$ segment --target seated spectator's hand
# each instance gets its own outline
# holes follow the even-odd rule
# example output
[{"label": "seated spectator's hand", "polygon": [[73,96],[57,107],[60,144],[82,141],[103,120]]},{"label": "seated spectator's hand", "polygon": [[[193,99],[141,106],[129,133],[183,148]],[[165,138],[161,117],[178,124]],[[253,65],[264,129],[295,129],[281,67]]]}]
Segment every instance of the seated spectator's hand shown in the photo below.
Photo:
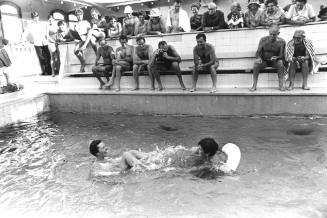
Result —
[{"label": "seated spectator's hand", "polygon": [[304,57],[302,56],[301,56],[297,57],[297,58],[300,63],[304,62]]},{"label": "seated spectator's hand", "polygon": [[257,58],[255,61],[256,64],[262,64],[262,59],[261,58]]},{"label": "seated spectator's hand", "polygon": [[202,71],[203,70],[203,66],[204,65],[200,64],[197,66],[197,70]]},{"label": "seated spectator's hand", "polygon": [[210,27],[204,27],[203,31],[204,29],[204,32],[211,32],[212,31]]},{"label": "seated spectator's hand", "polygon": [[279,56],[272,56],[271,59],[271,61],[277,61],[278,57]]},{"label": "seated spectator's hand", "polygon": [[299,60],[295,57],[292,57],[292,61],[295,62]]}]

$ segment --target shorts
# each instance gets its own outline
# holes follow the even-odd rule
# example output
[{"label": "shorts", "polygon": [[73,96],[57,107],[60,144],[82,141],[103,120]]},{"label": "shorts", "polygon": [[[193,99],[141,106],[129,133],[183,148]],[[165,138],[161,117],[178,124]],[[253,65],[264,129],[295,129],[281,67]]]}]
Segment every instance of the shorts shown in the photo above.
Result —
[{"label": "shorts", "polygon": [[92,71],[96,71],[97,75],[102,76],[100,77],[105,77],[109,76],[111,71],[112,71],[113,67],[112,65],[96,65],[98,66],[94,66],[92,67]]},{"label": "shorts", "polygon": [[151,70],[158,71],[170,71],[172,68],[172,62],[166,62],[162,63],[155,63],[151,66]]},{"label": "shorts", "polygon": [[123,63],[115,64],[121,67],[122,72],[129,71],[133,70],[132,69],[132,67],[131,63],[126,63],[128,62]]}]

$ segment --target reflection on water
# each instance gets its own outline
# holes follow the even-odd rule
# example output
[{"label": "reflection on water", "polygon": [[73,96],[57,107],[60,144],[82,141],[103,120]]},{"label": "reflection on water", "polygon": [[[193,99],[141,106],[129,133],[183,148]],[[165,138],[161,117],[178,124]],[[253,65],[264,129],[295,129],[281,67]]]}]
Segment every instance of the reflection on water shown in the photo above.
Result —
[{"label": "reflection on water", "polygon": [[[103,215],[141,217],[179,216],[190,217],[327,217],[327,156],[327,118],[319,118],[314,120],[298,118],[229,118],[203,117],[108,115],[79,115],[67,113],[56,113],[29,120],[20,124],[0,129],[0,213],[8,215],[12,214],[36,217],[35,214],[72,217],[94,217]],[[142,148],[143,151],[164,150],[171,146],[181,146],[188,148],[195,146],[200,139],[210,135],[222,143],[232,142],[238,145],[243,153],[237,176],[228,176],[210,180],[200,179],[182,172],[168,169],[158,171],[134,172],[114,177],[90,177],[90,167],[95,158],[88,154],[88,142],[93,139],[102,139],[112,147],[112,156],[117,158],[124,150]],[[309,132],[309,134],[291,134],[294,130]]]}]

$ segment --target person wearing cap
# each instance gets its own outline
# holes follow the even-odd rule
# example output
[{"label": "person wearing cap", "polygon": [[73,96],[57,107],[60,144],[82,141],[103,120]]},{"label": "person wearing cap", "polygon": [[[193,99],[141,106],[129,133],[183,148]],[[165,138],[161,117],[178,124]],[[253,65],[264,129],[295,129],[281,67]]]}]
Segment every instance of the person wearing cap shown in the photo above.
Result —
[{"label": "person wearing cap", "polygon": [[150,17],[150,19],[147,26],[147,35],[161,35],[166,32],[164,23],[161,17],[161,14],[159,9],[155,8],[153,9],[151,9],[149,17]]},{"label": "person wearing cap", "polygon": [[[186,90],[185,86],[183,82],[182,76],[179,64],[180,64],[181,60],[180,56],[172,45],[168,45],[166,41],[160,41],[158,44],[158,49],[155,50],[149,62],[149,65],[154,77],[157,81],[159,88],[158,90],[161,91],[163,90],[159,72],[171,71],[176,73],[182,90]],[[155,81],[151,82],[153,90],[155,88],[154,86],[154,82]]]},{"label": "person wearing cap", "polygon": [[147,34],[147,30],[148,20],[145,20],[146,13],[144,12],[139,12],[138,18],[139,20],[138,24],[137,22],[135,29],[136,28],[135,32],[136,36],[142,35],[146,35]]},{"label": "person wearing cap", "polygon": [[285,91],[284,84],[284,58],[285,44],[285,40],[279,37],[280,29],[278,25],[272,24],[269,28],[269,35],[261,38],[258,47],[256,54],[256,59],[254,63],[253,72],[253,85],[250,91],[256,91],[257,87],[257,83],[260,70],[261,70],[267,67],[273,67],[277,69],[279,84],[279,91]]},{"label": "person wearing cap", "polygon": [[204,33],[201,33],[197,34],[196,39],[197,44],[193,49],[194,68],[192,72],[192,77],[193,81],[192,88],[189,92],[195,92],[196,90],[196,86],[199,72],[210,72],[211,76],[212,84],[212,88],[210,92],[212,93],[216,92],[217,88],[217,76],[216,69],[218,68],[219,64],[219,63],[216,57],[215,51],[215,47],[212,45],[206,42],[206,36]]},{"label": "person wearing cap", "polygon": [[138,36],[136,39],[137,46],[134,47],[133,52],[133,69],[134,87],[131,91],[138,90],[139,90],[139,74],[142,69],[144,69],[148,71],[151,82],[151,90],[154,90],[154,80],[148,64],[150,59],[153,52],[152,46],[148,44],[145,44],[145,38],[142,36]]},{"label": "person wearing cap", "polygon": [[107,35],[109,38],[113,38],[118,37],[121,35],[122,31],[122,26],[120,22],[117,22],[117,18],[115,16],[111,16],[109,19],[109,27],[107,31]]},{"label": "person wearing cap", "polygon": [[83,16],[84,14],[83,10],[79,9],[78,8],[75,12],[75,14],[78,20],[76,24],[74,26],[72,30],[73,31],[78,35],[78,40],[79,40],[76,44],[74,51],[74,53],[77,57],[79,60],[81,64],[80,72],[85,72],[85,66],[86,64],[84,54],[84,50],[80,48],[84,45],[87,38],[87,36],[91,27],[90,23],[86,20],[83,20]]},{"label": "person wearing cap", "polygon": [[302,73],[303,82],[302,83],[302,89],[306,90],[310,89],[307,83],[309,73],[313,73],[317,72],[320,64],[316,57],[314,48],[311,40],[306,39],[304,30],[296,30],[291,41],[287,43],[285,55],[286,56],[286,60],[289,64],[289,79],[290,83],[288,89],[289,90],[294,90],[294,83],[296,71],[301,69]]},{"label": "person wearing cap", "polygon": [[105,35],[103,21],[100,21],[102,20],[98,18],[101,16],[98,10],[93,8],[92,8],[90,12],[92,18],[91,21],[92,26],[90,30],[88,31],[86,39],[80,50],[85,50],[88,44],[90,43],[95,53],[97,53],[97,41],[98,41],[105,38]]},{"label": "person wearing cap", "polygon": [[261,15],[262,11],[260,8],[260,4],[258,0],[249,0],[247,10],[244,15],[245,25],[246,27],[251,28],[255,28],[259,26],[260,26]]},{"label": "person wearing cap", "polygon": [[316,15],[312,5],[307,3],[307,0],[296,0],[296,2],[294,5],[290,6],[290,8],[286,15],[287,23],[291,24],[292,25],[305,25],[306,23],[313,22],[316,20]]},{"label": "person wearing cap", "polygon": [[327,21],[327,7],[322,5],[320,8],[319,15],[318,13],[318,18],[320,18],[322,22],[323,21]]},{"label": "person wearing cap", "polygon": [[227,25],[225,21],[224,14],[222,11],[218,10],[217,11],[217,7],[215,3],[212,2],[208,4],[208,11],[207,11],[203,14],[202,25],[203,31],[208,32],[209,32],[220,29],[224,29],[228,26]]},{"label": "person wearing cap", "polygon": [[191,31],[201,31],[202,29],[202,15],[199,14],[199,10],[201,6],[202,5],[198,2],[191,4],[191,10],[193,14],[190,19]]},{"label": "person wearing cap", "polygon": [[42,24],[44,23],[39,22],[39,15],[37,11],[31,13],[31,18],[33,19],[32,23],[30,23],[24,32],[22,36],[22,39],[27,39],[27,35],[31,35],[33,39],[33,43],[39,60],[42,72],[42,75],[52,75],[51,58],[50,52],[48,47],[47,30],[46,26]]},{"label": "person wearing cap", "polygon": [[126,16],[123,20],[123,34],[127,36],[136,36],[136,26],[139,22],[138,18],[132,15],[133,11],[131,6],[127,5],[124,10],[124,14],[126,14]]},{"label": "person wearing cap", "polygon": [[167,24],[167,32],[170,33],[186,32],[190,32],[191,28],[190,24],[190,20],[186,11],[181,8],[181,0],[174,0],[174,2],[173,9],[169,10],[168,12],[166,26]]},{"label": "person wearing cap", "polygon": [[131,69],[133,60],[133,46],[127,44],[128,40],[127,36],[123,35],[121,35],[119,39],[121,46],[116,49],[116,58],[113,62],[113,66],[112,77],[111,77],[109,82],[104,85],[105,88],[110,89],[116,82],[116,92],[120,91],[120,83],[121,77],[123,72],[132,70]]},{"label": "person wearing cap", "polygon": [[268,27],[273,24],[275,24],[280,25],[285,24],[286,18],[285,20],[285,15],[282,9],[282,8],[279,7],[278,4],[277,0],[269,0],[265,1],[265,9],[261,15],[261,25]]}]

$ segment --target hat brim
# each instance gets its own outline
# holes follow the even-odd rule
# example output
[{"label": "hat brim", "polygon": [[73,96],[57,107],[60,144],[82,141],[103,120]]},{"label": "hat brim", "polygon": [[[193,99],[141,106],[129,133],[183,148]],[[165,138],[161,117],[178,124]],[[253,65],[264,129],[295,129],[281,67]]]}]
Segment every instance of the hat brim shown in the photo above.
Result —
[{"label": "hat brim", "polygon": [[260,7],[260,4],[256,2],[251,2],[253,3],[249,3],[248,6],[250,6],[250,5],[254,4]]}]

